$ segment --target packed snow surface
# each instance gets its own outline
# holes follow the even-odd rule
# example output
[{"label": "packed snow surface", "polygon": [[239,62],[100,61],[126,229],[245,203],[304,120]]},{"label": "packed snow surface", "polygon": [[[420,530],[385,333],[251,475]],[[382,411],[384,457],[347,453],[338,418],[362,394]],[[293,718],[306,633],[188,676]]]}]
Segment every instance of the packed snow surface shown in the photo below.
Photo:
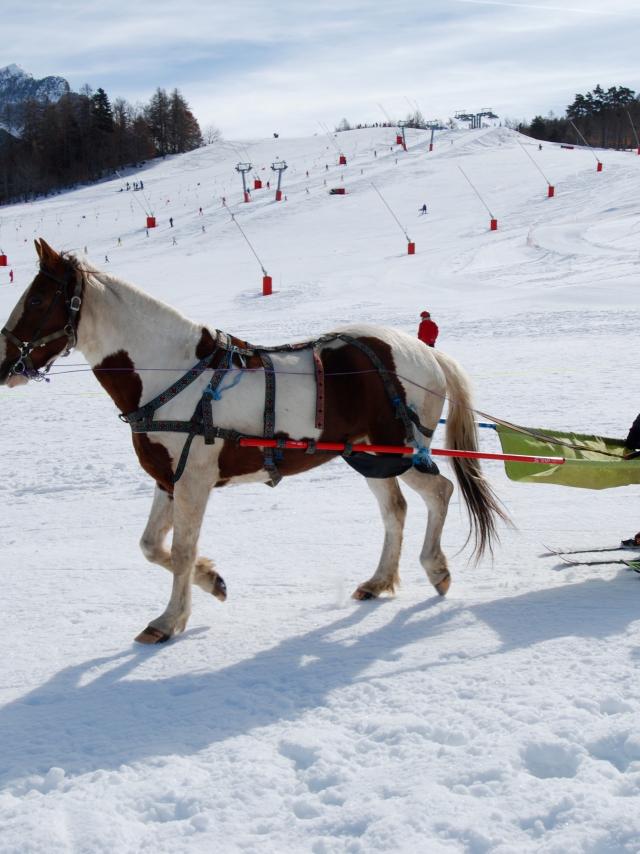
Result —
[{"label": "packed snow surface", "polygon": [[[614,545],[640,528],[640,486],[597,492],[509,482],[499,462],[484,465],[516,526],[503,529],[494,557],[470,564],[466,516],[456,489],[443,535],[454,581],[447,599],[438,598],[417,561],[426,523],[422,501],[410,493],[398,596],[357,603],[349,595],[375,568],[383,537],[377,508],[364,480],[339,459],[272,489],[259,485],[223,489],[211,496],[200,551],[214,558],[230,590],[224,606],[197,588],[187,633],[162,647],[139,647],[131,640],[167,603],[171,578],[144,559],[138,548],[154,485],[139,468],[124,424],[78,354],[56,364],[52,381],[0,392],[2,573],[0,703],[0,852],[261,852],[354,852],[609,854],[640,851],[640,577],[620,566],[570,567],[542,554],[545,542],[556,547]],[[58,197],[0,210],[0,244],[16,277],[0,267],[0,311],[2,322],[37,270],[32,238],[43,237],[56,249],[87,250],[89,259],[210,325],[264,345],[299,340],[349,322],[381,322],[416,333],[420,310],[428,308],[442,329],[437,346],[457,358],[470,374],[480,411],[526,425],[624,437],[639,407],[640,156],[626,152],[593,152],[538,143],[505,129],[437,133],[432,153],[427,135],[408,130],[408,152],[396,147],[392,128],[347,132],[335,138],[348,163],[338,167],[338,151],[326,137],[221,143]],[[244,205],[237,161],[251,161],[264,186]],[[261,297],[262,271],[228,212],[233,211],[274,283],[273,296]],[[286,159],[282,202],[275,202],[272,161]],[[381,192],[417,249],[410,257],[404,234],[375,191]],[[482,448],[498,451],[495,433],[482,430]],[[145,235],[145,216],[153,211],[159,226]],[[143,179],[144,191],[119,190]],[[459,166],[485,200],[484,208]]]}]

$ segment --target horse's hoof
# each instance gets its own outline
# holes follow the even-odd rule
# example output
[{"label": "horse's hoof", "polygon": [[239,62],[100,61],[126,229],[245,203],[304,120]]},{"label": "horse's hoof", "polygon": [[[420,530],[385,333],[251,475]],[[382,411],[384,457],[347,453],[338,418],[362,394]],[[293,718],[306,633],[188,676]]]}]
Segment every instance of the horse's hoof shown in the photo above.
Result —
[{"label": "horse's hoof", "polygon": [[448,572],[447,575],[439,582],[435,585],[435,589],[436,589],[439,595],[444,597],[447,593],[450,587],[451,581],[451,577]]},{"label": "horse's hoof", "polygon": [[375,594],[369,591],[362,588],[357,588],[351,597],[357,600],[362,601],[368,600],[376,598]]},{"label": "horse's hoof", "polygon": [[227,597],[227,588],[226,584],[224,580],[221,576],[217,575],[214,583],[213,594],[219,601],[224,602]]},{"label": "horse's hoof", "polygon": [[169,640],[171,636],[152,626],[149,626],[135,638],[136,642],[147,645],[163,643]]}]

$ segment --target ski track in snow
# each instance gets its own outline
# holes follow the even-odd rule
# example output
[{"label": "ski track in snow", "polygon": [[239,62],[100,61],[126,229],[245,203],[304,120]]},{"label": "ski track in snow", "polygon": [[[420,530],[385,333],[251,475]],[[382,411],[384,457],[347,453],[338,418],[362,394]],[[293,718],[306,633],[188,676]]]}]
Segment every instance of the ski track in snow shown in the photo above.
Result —
[{"label": "ski track in snow", "polygon": [[[605,854],[640,852],[639,576],[616,567],[569,567],[541,554],[541,540],[560,547],[614,542],[637,531],[640,487],[595,492],[509,482],[499,464],[484,463],[517,528],[504,528],[493,560],[469,564],[465,513],[455,491],[443,537],[454,580],[446,600],[436,597],[416,561],[424,533],[423,504],[411,493],[398,596],[357,604],[349,596],[376,564],[383,532],[365,481],[338,460],[272,490],[246,485],[211,496],[200,551],[215,558],[230,590],[224,606],[196,589],[192,619],[184,636],[159,648],[136,647],[131,639],[166,603],[170,576],[145,561],[137,547],[151,501],[152,484],[137,465],[126,426],[118,421],[113,406],[76,354],[55,364],[51,383],[0,391],[2,584],[0,707],[0,853],[153,852],[367,853],[371,852]],[[254,191],[252,205],[239,205],[238,149],[226,143],[149,165],[128,179],[142,180],[160,227],[145,237],[141,194],[117,193],[123,181],[109,181],[46,200],[0,209],[0,236],[17,277],[13,287],[0,269],[0,311],[4,320],[36,269],[32,238],[42,236],[56,248],[86,248],[98,267],[108,253],[111,270],[198,319],[262,344],[307,338],[346,322],[375,321],[415,331],[420,310],[429,307],[442,329],[438,346],[459,359],[472,378],[480,410],[529,426],[624,435],[637,412],[640,159],[629,152],[597,152],[605,167],[598,175],[591,152],[536,144],[505,129],[441,133],[428,155],[428,135],[411,132],[408,153],[391,150],[392,128],[339,134],[349,166],[335,167],[337,154],[325,138],[253,141],[241,148],[266,182],[273,159],[285,157],[284,202],[275,204],[272,190]],[[224,194],[275,281],[273,297],[260,298],[261,272],[219,200]],[[370,186],[374,182],[417,243],[417,256],[407,257],[404,237]],[[458,171],[461,164],[499,220],[499,231],[488,232],[489,217]],[[555,200],[515,140],[519,138],[556,187]],[[497,451],[495,434],[482,430],[481,447]],[[349,194],[331,198],[327,189],[343,184]]]}]

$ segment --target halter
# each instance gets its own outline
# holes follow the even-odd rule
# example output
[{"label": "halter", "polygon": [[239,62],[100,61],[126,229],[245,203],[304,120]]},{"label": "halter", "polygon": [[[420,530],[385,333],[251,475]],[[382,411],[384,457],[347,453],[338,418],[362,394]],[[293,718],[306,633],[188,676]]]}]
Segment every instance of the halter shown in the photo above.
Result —
[{"label": "halter", "polygon": [[[12,332],[5,327],[0,330],[0,334],[17,347],[20,355],[10,370],[8,376],[23,375],[28,379],[44,380],[53,363],[53,359],[44,370],[35,368],[31,359],[32,351],[49,343],[63,336],[67,337],[67,344],[60,356],[64,357],[68,356],[77,343],[77,329],[80,309],[82,302],[81,296],[83,280],[81,276],[76,276],[73,295],[69,296],[69,292],[71,285],[71,275],[66,279],[61,279],[41,265],[40,273],[56,282],[58,286],[41,320],[33,339],[28,342],[21,341]],[[61,295],[68,309],[67,321],[63,328],[41,337],[37,337],[42,326],[53,309]]]}]

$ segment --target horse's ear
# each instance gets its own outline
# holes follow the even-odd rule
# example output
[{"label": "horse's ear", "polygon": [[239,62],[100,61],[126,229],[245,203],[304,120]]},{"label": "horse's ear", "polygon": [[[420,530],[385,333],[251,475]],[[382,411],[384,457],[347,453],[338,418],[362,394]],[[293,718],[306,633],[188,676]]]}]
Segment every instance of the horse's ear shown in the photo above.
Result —
[{"label": "horse's ear", "polygon": [[59,254],[49,246],[43,238],[40,238],[39,242],[40,246],[38,253],[41,263],[46,264],[47,262],[51,264],[57,260],[59,260]]},{"label": "horse's ear", "polygon": [[38,239],[34,240],[34,245],[37,253],[40,260],[42,260],[42,252],[40,244],[38,240],[36,240]]}]

